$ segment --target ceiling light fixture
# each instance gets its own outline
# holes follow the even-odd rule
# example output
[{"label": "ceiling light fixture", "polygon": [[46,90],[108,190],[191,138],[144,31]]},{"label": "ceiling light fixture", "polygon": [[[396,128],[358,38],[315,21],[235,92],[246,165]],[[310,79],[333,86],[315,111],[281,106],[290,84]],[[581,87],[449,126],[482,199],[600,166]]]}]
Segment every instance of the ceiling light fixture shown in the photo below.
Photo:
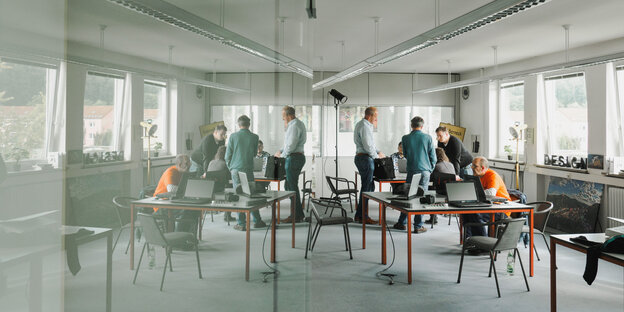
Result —
[{"label": "ceiling light fixture", "polygon": [[228,30],[205,19],[164,1],[160,0],[107,0],[139,13],[147,15],[165,23],[216,41],[228,46],[267,60],[284,68],[309,78],[313,78],[313,72],[310,67],[293,59],[275,51],[241,35]]},{"label": "ceiling light fixture", "polygon": [[330,86],[338,82],[351,78],[368,71],[375,67],[389,62],[415,52],[432,46],[442,41],[449,40],[457,36],[511,16],[515,14],[542,4],[551,0],[496,0],[443,24],[379,53],[344,70],[331,77],[313,84],[313,91]]}]

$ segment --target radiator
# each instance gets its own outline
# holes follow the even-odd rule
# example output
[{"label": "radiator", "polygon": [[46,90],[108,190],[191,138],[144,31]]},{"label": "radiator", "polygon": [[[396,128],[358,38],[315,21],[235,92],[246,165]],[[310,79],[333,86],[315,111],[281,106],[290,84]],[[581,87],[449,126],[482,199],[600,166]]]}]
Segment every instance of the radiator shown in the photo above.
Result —
[{"label": "radiator", "polygon": [[[608,206],[607,217],[612,217],[622,219],[624,219],[624,188],[614,187],[609,187],[608,192]],[[622,226],[622,224],[618,222],[612,220],[608,220],[607,227]]]}]

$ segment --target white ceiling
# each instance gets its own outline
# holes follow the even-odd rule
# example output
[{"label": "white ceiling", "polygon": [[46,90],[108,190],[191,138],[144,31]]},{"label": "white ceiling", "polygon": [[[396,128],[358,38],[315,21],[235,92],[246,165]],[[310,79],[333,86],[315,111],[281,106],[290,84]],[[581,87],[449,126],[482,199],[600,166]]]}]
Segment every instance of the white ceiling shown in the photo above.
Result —
[{"label": "white ceiling", "polygon": [[[379,28],[379,52],[435,27],[434,0],[316,0],[318,19],[309,20],[305,11],[305,0],[225,0],[224,27],[275,50],[280,51],[278,17],[286,17],[284,25],[284,54],[310,66],[315,70],[338,71],[374,55],[374,17],[381,17]],[[278,71],[274,64],[199,36],[173,27],[104,0],[67,0],[67,18],[61,19],[64,1],[37,0],[29,1],[0,0],[0,25],[52,37],[64,38],[99,48],[100,37],[99,24],[107,25],[104,49],[166,63],[168,59],[168,45],[174,45],[173,64],[209,72],[213,70],[215,58],[217,71]],[[450,60],[452,72],[464,72],[493,65],[493,54],[491,46],[498,45],[498,63],[501,64],[564,50],[564,32],[561,25],[570,24],[570,47],[573,48],[624,37],[624,26],[620,15],[624,10],[624,0],[552,0],[545,4],[376,68],[379,72],[447,72],[448,66],[446,60]],[[173,4],[217,24],[220,22],[220,0],[168,0]],[[444,23],[489,2],[485,0],[440,0],[440,22]],[[345,40],[345,53],[343,62],[341,44]],[[45,8],[33,10],[33,2]],[[60,32],[65,22],[67,34]]]}]

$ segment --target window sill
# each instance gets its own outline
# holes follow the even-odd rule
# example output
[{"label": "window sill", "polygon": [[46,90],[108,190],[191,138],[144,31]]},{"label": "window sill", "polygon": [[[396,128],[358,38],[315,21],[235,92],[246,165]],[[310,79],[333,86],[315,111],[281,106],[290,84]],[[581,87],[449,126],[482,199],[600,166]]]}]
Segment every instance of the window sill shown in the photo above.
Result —
[{"label": "window sill", "polygon": [[562,167],[551,166],[536,164],[534,164],[535,167],[540,168],[553,170],[571,172],[583,174],[589,174],[589,171],[586,169],[577,169]]},{"label": "window sill", "polygon": [[[499,158],[488,158],[488,161],[492,162],[496,162],[510,164],[515,164],[516,162],[515,160],[511,160]],[[520,165],[524,165],[525,164],[524,160],[520,160],[519,163]]]},{"label": "window sill", "polygon": [[108,162],[92,164],[84,165],[82,167],[83,169],[87,169],[94,168],[112,166],[119,165],[123,165],[132,163],[133,162],[129,160],[126,160],[122,161]]}]

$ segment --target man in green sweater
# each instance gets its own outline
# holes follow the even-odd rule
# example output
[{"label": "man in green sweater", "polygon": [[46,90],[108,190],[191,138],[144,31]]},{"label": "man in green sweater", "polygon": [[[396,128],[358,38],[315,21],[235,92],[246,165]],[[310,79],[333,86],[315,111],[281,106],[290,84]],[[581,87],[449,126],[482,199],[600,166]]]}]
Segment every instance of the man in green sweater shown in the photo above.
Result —
[{"label": "man in green sweater", "polygon": [[[240,185],[240,181],[238,172],[245,172],[250,182],[254,180],[253,169],[253,159],[257,152],[259,137],[249,130],[250,124],[250,118],[245,115],[238,117],[238,125],[240,130],[230,136],[228,141],[225,159],[227,166],[231,173],[234,190]],[[254,221],[254,228],[260,228],[267,226],[261,219],[259,211],[255,209],[252,213]],[[246,215],[243,213],[239,213],[238,223],[234,227],[234,229],[244,231],[246,230]]]}]

